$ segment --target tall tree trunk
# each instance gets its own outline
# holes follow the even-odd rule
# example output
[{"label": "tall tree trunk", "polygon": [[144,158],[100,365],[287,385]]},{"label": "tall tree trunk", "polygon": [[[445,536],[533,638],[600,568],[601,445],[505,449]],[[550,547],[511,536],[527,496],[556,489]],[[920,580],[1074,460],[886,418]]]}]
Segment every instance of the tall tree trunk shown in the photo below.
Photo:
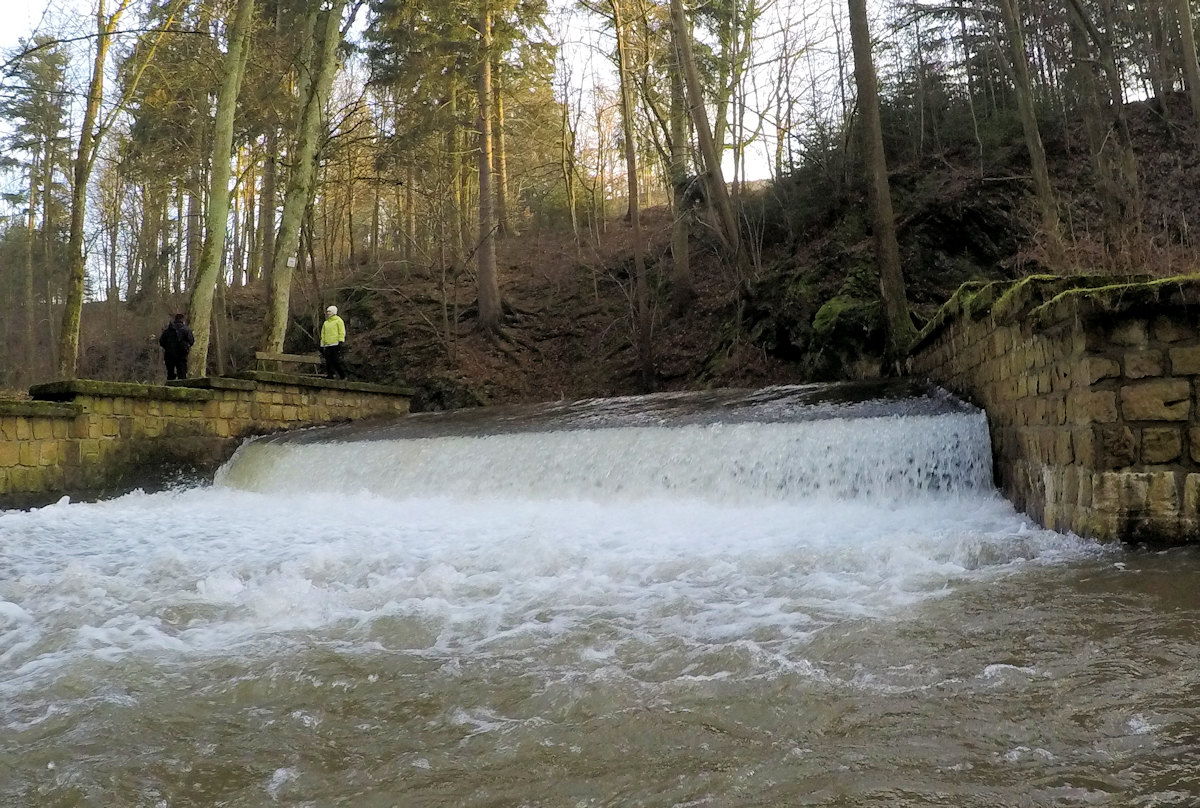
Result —
[{"label": "tall tree trunk", "polygon": [[466,253],[462,209],[462,158],[459,146],[461,133],[458,121],[458,89],[457,82],[452,82],[449,97],[449,115],[452,122],[445,135],[448,177],[448,192],[446,206],[446,215],[449,222],[449,235],[451,258],[455,265],[462,261]]},{"label": "tall tree trunk", "polygon": [[36,351],[34,279],[35,275],[34,260],[36,213],[38,205],[39,184],[38,179],[40,171],[37,155],[30,168],[28,210],[26,222],[26,234],[24,254],[24,263],[21,286],[21,294],[23,321],[19,354],[20,367],[27,372],[34,367]]},{"label": "tall tree trunk", "polygon": [[695,297],[695,291],[690,264],[689,247],[690,222],[692,218],[691,207],[687,200],[687,187],[689,182],[688,159],[688,137],[689,131],[685,93],[681,71],[677,64],[671,75],[671,89],[669,115],[670,139],[670,161],[668,169],[672,195],[673,220],[672,227],[672,308],[677,315],[685,311]]},{"label": "tall tree trunk", "polygon": [[510,218],[509,203],[506,140],[506,128],[505,109],[503,99],[503,85],[499,53],[492,52],[492,63],[494,120],[493,125],[494,148],[493,152],[496,204],[497,235],[503,238],[516,234]]},{"label": "tall tree trunk", "polygon": [[188,290],[192,288],[200,262],[200,258],[203,247],[203,232],[204,222],[203,201],[201,193],[202,179],[201,175],[202,167],[197,165],[191,168],[186,189],[187,209],[185,261],[183,275],[183,287]]},{"label": "tall tree trunk", "polygon": [[746,264],[741,242],[738,218],[730,198],[709,121],[692,47],[691,32],[683,12],[682,0],[670,0],[673,35],[678,63],[684,78],[689,111],[704,167],[704,182],[708,202],[716,214],[719,237],[739,273],[744,271]]},{"label": "tall tree trunk", "polygon": [[478,205],[479,241],[477,252],[477,285],[479,325],[484,331],[494,333],[499,331],[502,308],[497,274],[495,244],[495,223],[492,186],[491,77],[491,19],[489,5],[490,0],[482,0],[482,11],[479,27],[481,46],[476,82],[479,134],[478,171],[479,193]]},{"label": "tall tree trunk", "polygon": [[1041,222],[1041,234],[1050,260],[1058,270],[1065,259],[1057,202],[1050,180],[1046,157],[1037,121],[1028,58],[1015,0],[997,0],[1001,9],[1012,65],[1019,114],[1031,163],[1031,167]]},{"label": "tall tree trunk", "polygon": [[1193,17],[1189,0],[1175,0],[1176,9],[1181,33],[1182,58],[1184,66],[1185,77],[1193,114],[1193,121],[1196,128],[1196,138],[1200,141],[1200,74]]},{"label": "tall tree trunk", "polygon": [[68,253],[69,262],[65,305],[58,347],[58,376],[64,379],[76,378],[82,307],[85,289],[86,269],[86,257],[84,251],[84,230],[88,185],[95,156],[96,130],[103,94],[105,65],[112,34],[127,4],[123,4],[109,17],[106,13],[106,0],[98,0],[96,14],[97,36],[91,76],[82,120],[77,152],[72,171],[71,208]]},{"label": "tall tree trunk", "polygon": [[228,42],[223,76],[218,98],[215,116],[204,244],[191,291],[189,320],[196,339],[188,358],[188,374],[193,377],[206,375],[214,290],[221,267],[229,216],[231,164],[233,149],[234,118],[248,51],[247,43],[250,31],[253,0],[238,0],[235,17],[228,26]]},{"label": "tall tree trunk", "polygon": [[561,106],[560,125],[560,166],[577,260],[581,257],[581,237],[578,220],[576,184],[575,154],[575,135],[570,122],[570,104],[564,102]]},{"label": "tall tree trunk", "polygon": [[276,230],[275,213],[277,198],[277,162],[276,155],[278,144],[278,131],[273,124],[266,136],[266,153],[263,164],[261,192],[259,196],[259,211],[258,224],[260,265],[256,273],[258,279],[269,282],[274,255],[275,235]]},{"label": "tall tree trunk", "polygon": [[897,239],[881,128],[877,79],[873,62],[871,41],[865,0],[849,0],[850,26],[859,107],[861,112],[869,176],[868,190],[872,212],[876,260],[879,267],[881,294],[886,320],[888,346],[886,360],[897,362],[903,358],[916,335],[908,307]]},{"label": "tall tree trunk", "polygon": [[634,268],[635,297],[635,330],[642,389],[650,391],[653,385],[653,368],[649,295],[640,217],[637,153],[633,119],[634,111],[626,33],[621,11],[621,0],[610,0],[616,36],[624,145]]},{"label": "tall tree trunk", "polygon": [[322,115],[337,67],[337,48],[341,40],[340,23],[347,0],[333,0],[332,7],[321,13],[324,22],[319,43],[314,43],[307,73],[313,77],[308,81],[295,144],[293,165],[289,173],[283,208],[271,266],[270,287],[271,291],[262,343],[263,351],[277,353],[282,351],[287,331],[293,270],[296,263],[301,227],[311,197]]}]

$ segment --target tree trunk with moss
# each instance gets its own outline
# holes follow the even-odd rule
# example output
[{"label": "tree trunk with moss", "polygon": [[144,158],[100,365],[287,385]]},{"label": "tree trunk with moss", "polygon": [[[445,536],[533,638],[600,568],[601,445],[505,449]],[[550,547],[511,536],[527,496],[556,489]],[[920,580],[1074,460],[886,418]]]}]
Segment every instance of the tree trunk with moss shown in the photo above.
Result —
[{"label": "tree trunk with moss", "polygon": [[879,269],[881,294],[886,320],[887,344],[887,360],[898,361],[904,356],[916,335],[908,307],[897,238],[882,134],[877,79],[873,62],[871,41],[865,0],[849,0],[851,34],[859,108],[861,112],[869,178],[868,187],[873,224],[876,259]]}]

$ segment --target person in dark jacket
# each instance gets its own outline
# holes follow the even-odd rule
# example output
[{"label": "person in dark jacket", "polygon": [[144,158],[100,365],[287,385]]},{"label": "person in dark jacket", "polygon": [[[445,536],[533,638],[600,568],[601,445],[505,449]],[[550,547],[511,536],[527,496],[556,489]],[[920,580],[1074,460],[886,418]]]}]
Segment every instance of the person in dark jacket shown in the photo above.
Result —
[{"label": "person in dark jacket", "polygon": [[187,378],[187,368],[189,351],[194,343],[194,334],[187,324],[182,313],[177,313],[162,332],[159,342],[164,352],[164,358],[168,380],[181,379]]}]

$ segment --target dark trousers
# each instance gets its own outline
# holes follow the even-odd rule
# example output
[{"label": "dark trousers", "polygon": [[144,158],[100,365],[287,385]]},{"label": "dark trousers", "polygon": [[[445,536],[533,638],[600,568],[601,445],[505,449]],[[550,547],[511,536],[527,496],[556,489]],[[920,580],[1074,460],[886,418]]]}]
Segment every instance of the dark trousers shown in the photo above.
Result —
[{"label": "dark trousers", "polygon": [[332,379],[336,376],[341,379],[345,379],[347,375],[342,359],[343,344],[336,344],[338,345],[325,346],[320,349],[325,362],[325,372],[326,378]]},{"label": "dark trousers", "polygon": [[182,379],[187,379],[187,365],[188,353],[178,354],[169,352],[164,354],[164,358],[167,376],[167,380]]}]

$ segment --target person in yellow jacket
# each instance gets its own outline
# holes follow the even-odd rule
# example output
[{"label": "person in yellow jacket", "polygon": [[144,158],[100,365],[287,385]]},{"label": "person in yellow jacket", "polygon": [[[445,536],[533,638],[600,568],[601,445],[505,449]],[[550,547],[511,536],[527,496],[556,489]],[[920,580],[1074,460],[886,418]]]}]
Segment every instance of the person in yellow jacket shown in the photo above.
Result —
[{"label": "person in yellow jacket", "polygon": [[320,351],[324,359],[325,364],[326,378],[332,379],[336,376],[344,380],[347,376],[342,359],[342,353],[346,337],[346,331],[344,322],[338,315],[336,306],[330,305],[326,310],[326,317],[320,329]]}]

